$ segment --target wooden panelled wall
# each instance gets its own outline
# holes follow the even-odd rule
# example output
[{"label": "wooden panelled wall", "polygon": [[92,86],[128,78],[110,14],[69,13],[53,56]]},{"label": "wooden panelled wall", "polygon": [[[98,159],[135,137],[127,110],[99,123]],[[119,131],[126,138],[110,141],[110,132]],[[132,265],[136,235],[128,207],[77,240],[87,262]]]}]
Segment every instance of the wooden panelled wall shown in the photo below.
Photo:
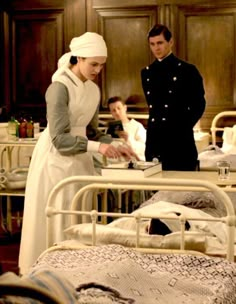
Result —
[{"label": "wooden panelled wall", "polygon": [[7,112],[25,110],[32,114],[35,120],[46,122],[44,95],[47,87],[50,83],[51,77],[57,66],[57,60],[67,50],[71,39],[87,31],[95,31],[103,35],[108,45],[109,55],[106,65],[98,80],[102,92],[101,109],[106,111],[106,99],[113,95],[121,95],[124,99],[133,94],[138,101],[131,111],[146,112],[147,110],[141,86],[140,73],[141,68],[149,64],[153,59],[150,53],[147,41],[147,33],[151,26],[157,22],[166,24],[172,31],[175,39],[174,51],[176,55],[196,65],[203,76],[206,94],[207,106],[205,113],[201,121],[201,125],[204,130],[209,129],[212,118],[215,114],[223,110],[235,109],[236,99],[235,84],[236,64],[235,60],[236,48],[236,1],[227,0],[223,1],[199,0],[78,0],[0,0],[0,68],[0,105],[6,106]]}]

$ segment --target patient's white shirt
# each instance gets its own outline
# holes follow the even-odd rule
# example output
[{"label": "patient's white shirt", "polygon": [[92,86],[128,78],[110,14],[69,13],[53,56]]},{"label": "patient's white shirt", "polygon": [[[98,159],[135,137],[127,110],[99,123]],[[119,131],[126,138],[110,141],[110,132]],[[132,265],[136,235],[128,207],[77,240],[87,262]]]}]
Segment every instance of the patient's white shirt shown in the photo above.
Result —
[{"label": "patient's white shirt", "polygon": [[122,123],[124,129],[128,134],[128,143],[141,160],[145,160],[145,152],[146,134],[146,130],[142,124],[136,120],[135,119],[131,119],[130,121],[126,123]]}]

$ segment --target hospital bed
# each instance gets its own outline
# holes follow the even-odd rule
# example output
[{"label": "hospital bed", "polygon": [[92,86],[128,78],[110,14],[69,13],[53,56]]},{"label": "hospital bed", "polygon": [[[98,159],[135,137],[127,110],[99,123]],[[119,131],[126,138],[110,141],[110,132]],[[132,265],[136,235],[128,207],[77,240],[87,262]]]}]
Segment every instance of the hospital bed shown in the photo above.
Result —
[{"label": "hospital bed", "polygon": [[[47,221],[47,239],[48,249],[41,255],[33,266],[29,274],[20,279],[19,285],[24,280],[36,286],[40,281],[41,286],[52,286],[52,295],[56,294],[60,304],[60,293],[72,296],[70,303],[157,303],[170,303],[174,301],[178,303],[236,303],[236,265],[233,261],[234,255],[235,212],[229,196],[220,188],[214,184],[203,180],[148,178],[134,180],[114,178],[80,176],[67,178],[56,185],[50,195],[46,209]],[[137,189],[158,191],[139,209],[130,214],[113,213],[105,211],[87,210],[86,206],[87,194],[102,188],[107,189]],[[215,196],[219,204],[224,207],[224,213],[213,216],[208,212],[204,215],[204,211],[196,209],[196,213],[188,213],[185,208],[195,210],[179,202],[180,209],[174,209],[164,212],[163,206],[167,208],[170,202],[163,201],[170,192],[180,200],[179,195],[184,193],[186,199],[191,192],[189,203],[200,203],[201,207],[210,208]],[[61,210],[56,203],[61,190],[68,185],[79,182],[85,184],[75,195],[72,200],[70,210]],[[65,241],[55,244],[53,237],[55,226],[54,218],[60,214],[70,217],[70,226],[65,227]],[[165,235],[148,234],[152,223],[152,218],[159,219],[165,223],[173,221],[178,230]],[[221,239],[218,243],[224,247],[220,252],[219,257],[216,251],[208,255],[205,249],[207,241],[217,236]],[[108,216],[114,220],[106,225],[99,225],[98,220],[104,216]],[[212,233],[218,225],[219,230],[224,231],[224,237]],[[189,229],[189,227],[199,227],[199,231]],[[58,288],[59,282],[65,288]],[[202,198],[201,204],[196,197]],[[79,224],[78,217],[82,217]],[[56,289],[54,283],[58,285]]]}]

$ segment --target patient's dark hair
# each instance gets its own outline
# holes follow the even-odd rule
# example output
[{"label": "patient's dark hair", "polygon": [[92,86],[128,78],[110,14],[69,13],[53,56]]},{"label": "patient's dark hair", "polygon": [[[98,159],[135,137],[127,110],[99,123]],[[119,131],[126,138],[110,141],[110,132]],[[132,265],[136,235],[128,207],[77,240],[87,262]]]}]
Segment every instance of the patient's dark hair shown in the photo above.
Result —
[{"label": "patient's dark hair", "polygon": [[163,34],[164,37],[167,42],[169,42],[172,37],[172,33],[170,31],[165,25],[161,24],[155,24],[148,33],[148,40],[151,37],[159,36],[159,35]]},{"label": "patient's dark hair", "polygon": [[107,106],[109,107],[109,105],[118,101],[123,102],[121,103],[125,104],[124,100],[119,96],[114,96],[110,98],[109,98],[107,102]]}]

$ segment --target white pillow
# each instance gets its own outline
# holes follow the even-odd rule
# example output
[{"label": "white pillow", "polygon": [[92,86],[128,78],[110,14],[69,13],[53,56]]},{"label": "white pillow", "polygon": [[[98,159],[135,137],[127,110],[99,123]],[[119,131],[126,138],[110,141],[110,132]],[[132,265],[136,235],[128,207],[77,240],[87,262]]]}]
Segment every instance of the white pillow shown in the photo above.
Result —
[{"label": "white pillow", "polygon": [[[97,224],[96,227],[96,245],[113,244],[119,244],[128,247],[136,247],[136,231],[130,231],[118,228],[109,227],[108,225],[101,225]],[[176,232],[165,236],[157,235],[150,235],[146,233],[140,233],[140,240],[139,247],[146,248],[161,248],[180,249],[180,232]],[[80,224],[74,225],[68,228],[64,231],[67,237],[75,239],[81,243],[88,245],[92,245],[92,223],[87,223],[85,224]],[[205,253],[206,247],[206,239],[205,234],[193,231],[191,232],[186,232],[185,237],[185,249],[197,250]]]},{"label": "white pillow", "polygon": [[[178,212],[187,218],[192,217],[202,218],[202,221],[194,221],[188,220],[190,227],[190,231],[193,231],[217,237],[221,243],[226,243],[227,236],[226,229],[226,225],[222,223],[218,222],[214,222],[204,221],[204,218],[214,217],[209,214],[200,210],[173,203],[168,202],[164,201],[158,201],[158,202],[150,204],[142,208],[136,210],[131,214],[142,214],[142,216],[153,216],[174,215]],[[126,229],[135,232],[136,228],[136,222],[134,218],[119,218],[106,226],[111,227],[122,229]],[[173,232],[179,232],[180,228],[179,220],[168,220],[162,219],[161,221],[168,226],[169,229]],[[140,232],[145,234],[150,221],[149,219],[142,219],[140,227]]]}]

